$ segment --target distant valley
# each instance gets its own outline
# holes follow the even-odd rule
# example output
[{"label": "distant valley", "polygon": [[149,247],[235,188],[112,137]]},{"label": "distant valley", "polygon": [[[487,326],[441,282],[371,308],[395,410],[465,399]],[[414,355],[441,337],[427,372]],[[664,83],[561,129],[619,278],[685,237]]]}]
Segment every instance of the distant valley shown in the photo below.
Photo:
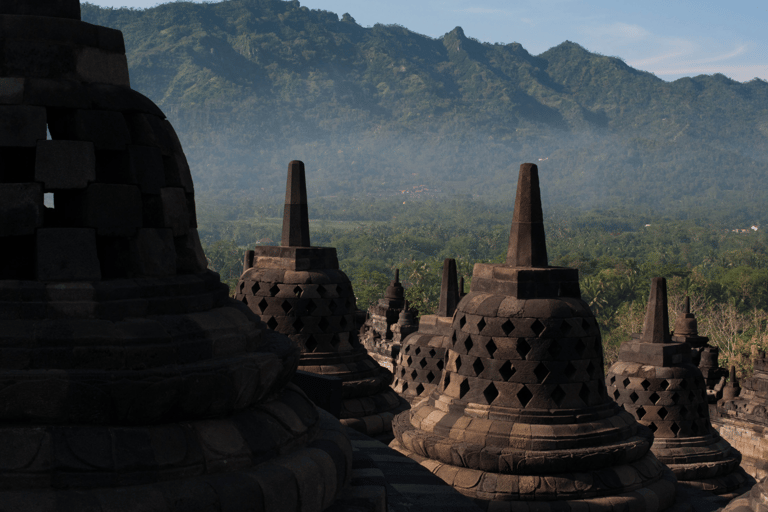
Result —
[{"label": "distant valley", "polygon": [[618,58],[597,55],[567,41],[535,57],[518,44],[497,45],[478,42],[457,27],[436,40],[396,25],[362,28],[351,16],[307,9],[294,0],[231,0],[218,3],[170,3],[146,10],[106,9],[84,3],[83,20],[124,31],[133,87],[148,96],[166,112],[179,133],[192,166],[198,196],[216,200],[252,198],[281,202],[286,165],[290,159],[306,160],[311,197],[398,197],[409,199],[439,196],[473,197],[478,200],[512,202],[518,165],[525,161],[539,162],[545,203],[587,210],[619,206],[662,212],[697,207],[756,207],[768,198],[768,83],[758,80],[740,84],[720,75],[680,79],[670,83],[631,67]]}]

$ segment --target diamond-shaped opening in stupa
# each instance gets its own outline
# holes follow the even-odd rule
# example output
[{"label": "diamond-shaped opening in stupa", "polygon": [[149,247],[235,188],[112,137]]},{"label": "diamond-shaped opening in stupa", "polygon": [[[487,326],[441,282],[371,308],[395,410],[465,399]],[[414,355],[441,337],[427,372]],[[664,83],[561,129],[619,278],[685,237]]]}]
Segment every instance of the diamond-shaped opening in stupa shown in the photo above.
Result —
[{"label": "diamond-shaped opening in stupa", "polygon": [[527,354],[529,353],[531,348],[529,344],[527,343],[525,339],[519,339],[515,346],[516,350],[522,359],[525,359]]},{"label": "diamond-shaped opening in stupa", "polygon": [[511,321],[507,320],[502,324],[502,326],[501,327],[506,336],[509,336],[510,334],[514,329],[514,325]]},{"label": "diamond-shaped opening in stupa", "polygon": [[506,360],[502,365],[499,370],[499,374],[505,381],[509,381],[510,378],[516,373],[516,369],[514,368],[509,360]]},{"label": "diamond-shaped opening in stupa", "polygon": [[646,413],[645,409],[641,406],[636,409],[636,414],[639,420],[640,420],[644,417]]},{"label": "diamond-shaped opening in stupa", "polygon": [[468,392],[470,388],[469,384],[468,379],[464,378],[459,387],[459,398],[463,398]]},{"label": "diamond-shaped opening in stupa", "polygon": [[494,357],[493,356],[497,349],[495,342],[491,339],[486,343],[485,347],[488,352],[490,357]]},{"label": "diamond-shaped opening in stupa", "polygon": [[432,371],[429,371],[427,375],[426,376],[428,383],[432,383],[435,377],[435,376]]},{"label": "diamond-shaped opening in stupa", "polygon": [[485,368],[485,367],[480,358],[476,358],[472,365],[475,372],[475,375],[479,376]]},{"label": "diamond-shaped opening in stupa", "polygon": [[478,331],[481,332],[485,328],[486,324],[485,320],[481,317],[477,324]]},{"label": "diamond-shaped opening in stupa", "polygon": [[666,408],[662,407],[658,410],[657,415],[663,420],[664,420],[668,414],[668,412]]},{"label": "diamond-shaped opening in stupa", "polygon": [[551,397],[555,403],[559,406],[561,405],[563,399],[565,398],[566,394],[564,390],[563,390],[560,385],[556,386],[552,393]]},{"label": "diamond-shaped opening in stupa", "polygon": [[495,385],[491,382],[485,389],[483,392],[483,395],[489,405],[498,397],[499,393]]},{"label": "diamond-shaped opening in stupa", "polygon": [[522,407],[526,407],[533,397],[532,393],[524,384],[516,395],[522,406]]},{"label": "diamond-shaped opening in stupa", "polygon": [[540,384],[543,383],[545,379],[549,376],[550,372],[549,370],[543,362],[540,362],[533,371],[537,378],[537,382]]},{"label": "diamond-shaped opening in stupa", "polygon": [[545,326],[540,320],[536,319],[531,325],[531,329],[534,333],[536,337],[540,337],[540,336],[545,329]]}]

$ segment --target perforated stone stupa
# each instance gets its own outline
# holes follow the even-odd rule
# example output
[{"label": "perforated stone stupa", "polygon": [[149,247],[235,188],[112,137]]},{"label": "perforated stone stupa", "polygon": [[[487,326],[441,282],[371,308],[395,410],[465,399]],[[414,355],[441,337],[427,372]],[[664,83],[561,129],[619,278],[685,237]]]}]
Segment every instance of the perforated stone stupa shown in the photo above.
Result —
[{"label": "perforated stone stupa", "polygon": [[340,378],[342,382],[341,422],[371,436],[391,432],[391,419],[405,404],[389,386],[393,375],[373,361],[359,341],[355,324],[356,302],[351,283],[339,267],[335,248],[310,247],[305,171],[303,162],[293,161],[289,164],[281,246],[262,246],[246,252],[244,270],[237,286],[236,299],[244,303],[272,329],[288,336],[301,347],[300,370]]},{"label": "perforated stone stupa", "polygon": [[692,363],[698,366],[704,378],[709,403],[713,403],[722,397],[722,388],[728,373],[727,369],[719,367],[719,348],[708,344],[709,338],[700,336],[698,332],[698,324],[695,316],[691,311],[690,298],[686,297],[681,311],[677,314],[671,339],[676,342],[687,343],[691,348]]},{"label": "perforated stone stupa", "polygon": [[741,455],[711,427],[705,383],[701,371],[691,363],[691,349],[688,344],[675,341],[670,337],[667,305],[666,282],[665,278],[653,278],[651,291],[642,334],[636,334],[621,346],[619,360],[608,370],[606,381],[610,395],[640,422],[649,427],[654,433],[653,453],[672,470],[681,483],[719,494],[733,491],[746,482],[746,476],[739,467]]},{"label": "perforated stone stupa", "polygon": [[652,434],[607,396],[604,381],[601,337],[595,318],[580,297],[577,269],[548,267],[537,167],[531,163],[521,165],[506,264],[476,264],[469,293],[458,303],[441,382],[431,395],[396,417],[393,426],[396,438],[390,446],[416,460],[464,494],[471,497],[488,510],[578,510],[603,511],[622,509],[653,511],[666,509],[675,502],[675,476],[651,454]]},{"label": "perforated stone stupa", "polygon": [[[287,338],[270,331],[242,304],[232,300],[217,275],[209,271],[196,233],[193,187],[186,159],[173,129],[157,106],[131,88],[121,32],[81,22],[78,0],[0,0],[0,232],[0,477],[0,509],[9,512],[27,512],[247,510],[324,510],[351,477],[351,446],[338,421],[317,409],[298,388],[288,384],[299,360],[298,350]],[[46,194],[52,195],[52,206],[45,206]]]},{"label": "perforated stone stupa", "polygon": [[429,396],[439,383],[443,372],[445,355],[452,333],[452,317],[459,300],[459,290],[457,280],[456,263],[454,259],[445,259],[443,267],[440,300],[436,315],[425,315],[421,317],[417,331],[405,339],[395,367],[393,389],[411,404],[423,397]]},{"label": "perforated stone stupa", "polygon": [[[403,316],[402,321],[406,323],[408,317],[413,318],[417,315],[417,311],[409,309],[404,293],[404,289],[399,279],[399,269],[396,268],[394,278],[386,288],[384,297],[369,307],[366,320],[361,331],[362,342],[369,354],[383,367],[390,371],[394,371],[394,365],[400,351],[404,337],[401,328],[397,326]],[[418,328],[418,321],[412,321],[406,328],[413,332]]]}]

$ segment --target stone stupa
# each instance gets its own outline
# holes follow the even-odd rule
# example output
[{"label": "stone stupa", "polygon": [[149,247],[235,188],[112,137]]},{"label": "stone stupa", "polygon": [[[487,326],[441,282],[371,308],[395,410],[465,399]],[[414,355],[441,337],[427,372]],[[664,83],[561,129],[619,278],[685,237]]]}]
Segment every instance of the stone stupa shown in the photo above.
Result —
[{"label": "stone stupa", "polygon": [[0,327],[0,509],[8,512],[165,511],[321,511],[330,505],[350,477],[352,450],[340,422],[316,408],[290,380],[299,361],[299,351],[289,339],[270,331],[245,306],[229,298],[227,288],[208,267],[196,231],[193,184],[187,162],[174,130],[158,107],[130,87],[122,32],[81,22],[78,0],[0,0],[2,48],[0,55]]},{"label": "stone stupa", "polygon": [[704,379],[709,403],[713,403],[722,397],[722,387],[728,374],[727,369],[719,367],[719,348],[708,344],[710,338],[698,335],[698,323],[695,316],[691,311],[690,298],[686,295],[682,309],[677,314],[671,339],[676,342],[687,343],[691,348],[691,355],[692,363],[700,368]]},{"label": "stone stupa", "polygon": [[399,269],[396,268],[394,278],[386,288],[384,296],[369,307],[366,320],[361,330],[361,341],[371,357],[383,367],[392,372],[400,351],[404,337],[400,328],[396,327],[401,321],[408,322],[406,330],[415,331],[418,326],[418,322],[412,319],[419,313],[409,308],[405,297],[404,288],[399,279]]},{"label": "stone stupa", "polygon": [[281,246],[262,246],[246,252],[244,270],[237,286],[236,299],[244,303],[272,329],[289,337],[301,347],[300,370],[342,379],[341,422],[368,435],[385,435],[391,431],[391,421],[394,415],[407,406],[389,386],[393,375],[374,361],[359,342],[355,323],[356,299],[349,278],[339,269],[336,248],[310,247],[305,171],[303,162],[293,161],[289,164]]},{"label": "stone stupa", "polygon": [[608,397],[604,383],[602,342],[597,322],[580,295],[577,270],[548,266],[537,167],[532,164],[522,164],[520,172],[506,264],[475,264],[470,292],[458,303],[441,382],[432,394],[395,418],[393,425],[396,438],[390,446],[416,460],[483,507],[494,511],[641,510],[652,512],[667,509],[675,502],[675,477],[650,451],[653,434]]},{"label": "stone stupa", "polygon": [[653,278],[642,334],[636,334],[621,346],[618,361],[607,371],[606,382],[610,395],[640,422],[654,431],[653,453],[672,470],[680,483],[718,494],[728,493],[737,489],[748,480],[740,466],[741,454],[713,429],[710,420],[705,383],[700,369],[691,363],[691,347],[686,343],[672,340],[669,329],[666,284],[665,278]]},{"label": "stone stupa", "polygon": [[460,298],[457,280],[456,263],[454,259],[444,259],[440,299],[437,314],[421,316],[417,331],[404,340],[394,371],[393,389],[411,404],[431,394],[437,386],[442,376],[445,356],[452,333],[452,318]]}]

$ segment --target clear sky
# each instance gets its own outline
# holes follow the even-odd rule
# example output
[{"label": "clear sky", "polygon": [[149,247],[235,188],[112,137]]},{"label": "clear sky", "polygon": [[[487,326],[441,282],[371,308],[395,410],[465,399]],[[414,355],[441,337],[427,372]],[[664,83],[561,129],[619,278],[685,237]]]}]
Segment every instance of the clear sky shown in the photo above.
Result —
[{"label": "clear sky", "polygon": [[[653,73],[666,80],[701,74],[721,73],[735,80],[747,81],[757,77],[768,81],[768,0],[461,0],[300,0],[301,4],[313,9],[321,9],[341,14],[349,12],[361,26],[397,23],[413,31],[438,38],[459,25],[467,35],[486,42],[521,43],[531,54],[538,54],[566,40],[578,43],[590,51],[623,58],[630,66]],[[162,3],[155,0],[89,0],[100,6],[147,8]]]}]

